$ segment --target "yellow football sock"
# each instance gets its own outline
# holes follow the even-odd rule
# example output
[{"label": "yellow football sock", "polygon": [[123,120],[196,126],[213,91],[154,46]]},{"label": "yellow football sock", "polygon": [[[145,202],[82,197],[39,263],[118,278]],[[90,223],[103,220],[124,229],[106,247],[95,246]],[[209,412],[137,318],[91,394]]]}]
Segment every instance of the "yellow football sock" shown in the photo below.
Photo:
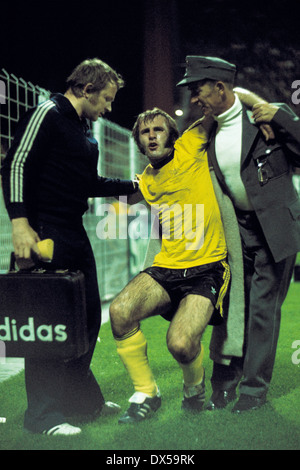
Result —
[{"label": "yellow football sock", "polygon": [[202,345],[199,353],[194,360],[187,364],[180,363],[178,362],[183,372],[184,383],[186,387],[192,387],[199,384],[203,380],[204,370],[203,363],[204,349]]},{"label": "yellow football sock", "polygon": [[122,361],[130,376],[134,386],[135,391],[143,392],[152,397],[157,395],[158,388],[154,379],[154,377],[150,368],[147,355],[147,342],[141,330],[138,327],[120,338],[115,338],[117,346],[117,351]]}]

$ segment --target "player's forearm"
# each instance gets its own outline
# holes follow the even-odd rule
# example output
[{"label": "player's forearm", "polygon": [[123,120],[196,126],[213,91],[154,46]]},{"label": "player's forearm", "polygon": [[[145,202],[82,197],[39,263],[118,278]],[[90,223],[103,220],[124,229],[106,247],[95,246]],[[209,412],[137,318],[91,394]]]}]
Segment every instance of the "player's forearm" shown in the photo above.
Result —
[{"label": "player's forearm", "polygon": [[241,102],[247,106],[247,107],[252,108],[255,104],[260,103],[266,103],[268,102],[255,93],[249,90],[240,87],[236,87],[235,86],[234,91],[238,96]]}]

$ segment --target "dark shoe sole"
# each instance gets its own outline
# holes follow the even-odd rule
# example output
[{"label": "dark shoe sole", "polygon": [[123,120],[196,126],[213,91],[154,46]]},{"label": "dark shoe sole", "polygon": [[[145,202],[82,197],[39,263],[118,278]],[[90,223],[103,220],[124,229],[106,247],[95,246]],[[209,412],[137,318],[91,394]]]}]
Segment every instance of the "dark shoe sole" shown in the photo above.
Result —
[{"label": "dark shoe sole", "polygon": [[234,406],[231,411],[234,414],[240,414],[249,411],[255,411],[262,407],[262,406],[266,404],[266,400],[265,398],[261,398],[261,399],[253,397],[249,397],[249,399],[239,399]]},{"label": "dark shoe sole", "polygon": [[228,404],[232,403],[237,397],[237,396],[235,392],[227,392],[228,394],[227,396],[223,398],[223,403],[218,403],[211,398],[207,405],[205,409],[209,411],[212,411],[224,409],[226,408]]},{"label": "dark shoe sole", "polygon": [[133,404],[133,402],[131,406],[119,419],[118,422],[120,424],[135,424],[139,422],[143,421],[149,417],[151,417],[153,414],[155,412],[160,408],[161,404],[161,397],[159,396],[160,397],[155,397],[155,401],[154,399],[147,407],[147,410],[142,411],[140,415],[138,411],[133,413],[129,411]]}]

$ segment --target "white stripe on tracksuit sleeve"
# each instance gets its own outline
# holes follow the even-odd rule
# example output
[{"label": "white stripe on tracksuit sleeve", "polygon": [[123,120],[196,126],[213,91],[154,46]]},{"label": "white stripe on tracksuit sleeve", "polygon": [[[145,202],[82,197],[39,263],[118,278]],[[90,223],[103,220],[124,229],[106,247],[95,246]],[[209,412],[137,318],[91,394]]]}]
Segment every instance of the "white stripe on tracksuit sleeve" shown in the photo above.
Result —
[{"label": "white stripe on tracksuit sleeve", "polygon": [[41,125],[48,111],[56,105],[52,100],[48,100],[36,108],[27,126],[23,136],[17,149],[14,156],[11,167],[10,186],[11,189],[10,194],[10,202],[17,203],[23,203],[23,188],[24,166],[25,163]]}]

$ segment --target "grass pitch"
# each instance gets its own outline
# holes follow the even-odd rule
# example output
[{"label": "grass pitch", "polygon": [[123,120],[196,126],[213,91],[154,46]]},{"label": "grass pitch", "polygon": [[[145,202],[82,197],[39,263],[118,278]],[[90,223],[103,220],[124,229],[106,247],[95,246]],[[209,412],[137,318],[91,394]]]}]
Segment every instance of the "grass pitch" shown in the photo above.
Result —
[{"label": "grass pitch", "polygon": [[[181,410],[182,388],[182,372],[167,350],[165,339],[168,323],[159,317],[149,319],[143,322],[142,328],[148,340],[148,352],[151,365],[162,394],[162,405],[159,411],[150,419],[137,425],[117,425],[118,416],[99,417],[96,421],[82,426],[82,434],[75,437],[49,437],[24,433],[23,428],[23,415],[26,408],[26,398],[23,372],[0,384],[0,417],[6,417],[6,424],[0,423],[0,450],[106,450],[112,456],[121,453],[146,450],[153,453],[186,452],[194,454],[202,450],[300,450],[300,309],[299,305],[300,291],[300,283],[292,283],[282,313],[282,322],[275,367],[267,404],[259,410],[237,415],[231,413],[232,404],[224,410],[212,412],[204,411],[195,416]],[[120,404],[123,412],[128,406],[128,399],[133,393],[132,385],[117,355],[109,324],[104,324],[101,330],[101,341],[97,345],[92,364],[92,369],[101,386],[106,399]],[[210,379],[212,368],[212,363],[208,356],[208,348],[211,330],[209,326],[204,336],[207,400],[211,397]]]}]

